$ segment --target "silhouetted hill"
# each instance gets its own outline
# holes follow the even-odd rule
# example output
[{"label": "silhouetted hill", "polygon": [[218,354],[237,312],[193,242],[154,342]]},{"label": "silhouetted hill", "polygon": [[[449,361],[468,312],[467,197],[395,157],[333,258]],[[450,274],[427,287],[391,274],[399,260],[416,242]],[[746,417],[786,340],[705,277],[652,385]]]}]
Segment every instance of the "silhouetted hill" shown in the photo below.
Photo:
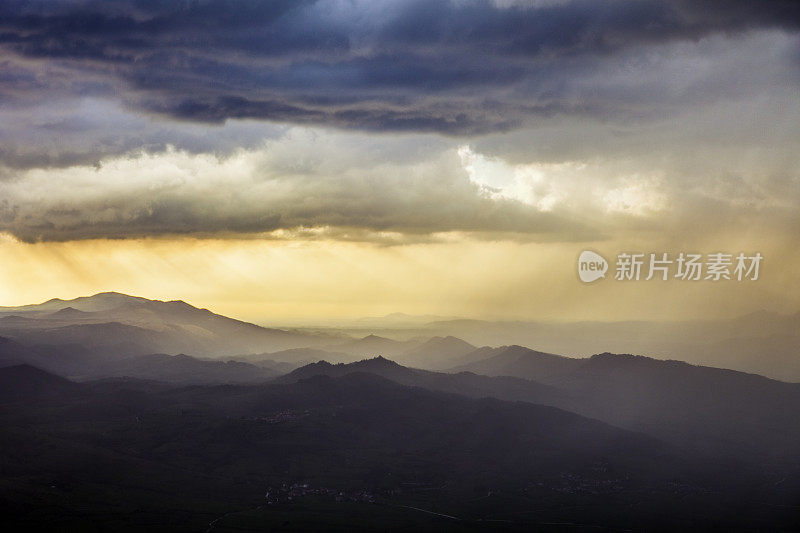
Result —
[{"label": "silhouetted hill", "polygon": [[325,348],[334,351],[342,352],[361,357],[373,357],[378,355],[391,356],[404,352],[418,345],[416,341],[399,341],[371,334],[360,339],[339,344],[332,345]]},{"label": "silhouetted hill", "polygon": [[106,322],[102,323],[77,324],[52,328],[36,329],[30,329],[18,332],[16,336],[21,342],[32,344],[64,345],[68,344],[79,345],[89,347],[93,350],[102,350],[115,355],[125,355],[142,351],[152,351],[171,340],[167,333],[118,322]]},{"label": "silhouetted hill", "polygon": [[5,315],[0,318],[0,327],[3,328],[16,327],[16,328],[33,326],[34,327],[41,324],[34,319],[22,316],[16,315]]},{"label": "silhouetted hill", "polygon": [[780,382],[759,376],[671,361],[661,361],[639,356],[601,354],[585,359],[569,359],[512,346],[489,360],[504,363],[504,369],[510,373],[514,369],[507,364],[516,361],[528,375],[539,375],[542,379],[534,380],[510,376],[484,376],[469,372],[443,373],[407,368],[381,357],[350,364],[330,364],[324,361],[302,367],[278,379],[282,381],[294,381],[318,375],[342,376],[357,372],[368,372],[402,384],[475,397],[490,397],[531,402],[559,407],[626,428],[647,433],[678,445],[713,453],[734,454],[744,456],[755,453],[782,459],[792,458],[800,443],[800,419],[795,415],[800,406],[800,385]]},{"label": "silhouetted hill", "polygon": [[70,300],[66,300],[55,298],[39,304],[34,304],[12,307],[0,307],[0,313],[23,313],[36,316],[37,315],[46,314],[58,311],[68,307],[85,312],[107,311],[129,303],[138,302],[143,303],[149,300],[139,297],[131,296],[116,292],[105,292],[90,296],[80,297]]},{"label": "silhouetted hill", "polygon": [[759,453],[789,458],[800,445],[800,419],[795,415],[800,407],[800,384],[786,383],[755,375],[729,370],[693,365],[684,362],[658,360],[646,357],[605,353],[582,359],[565,358],[518,347],[506,348],[482,361],[458,368],[484,372],[491,375],[508,375],[525,377],[561,390],[570,400],[564,405],[559,398],[544,402],[554,405],[561,405],[573,411],[623,427],[645,432],[684,446],[698,447],[723,453]]},{"label": "silhouetted hill", "polygon": [[435,336],[421,344],[396,356],[397,360],[403,364],[409,366],[434,370],[443,369],[453,365],[457,359],[475,350],[476,347],[462,340],[452,336],[442,337]]},{"label": "silhouetted hill", "polygon": [[75,394],[81,390],[80,385],[63,378],[26,364],[0,368],[0,402],[18,401],[57,397],[68,394]]},{"label": "silhouetted hill", "polygon": [[236,361],[202,360],[182,354],[173,356],[165,354],[151,354],[140,356],[136,356],[108,363],[81,378],[123,377],[179,383],[242,383],[263,382],[277,375],[276,371],[270,369]]},{"label": "silhouetted hill", "polygon": [[341,377],[355,373],[368,373],[388,379],[400,384],[473,397],[492,397],[505,400],[524,401],[551,405],[570,406],[569,398],[558,389],[529,380],[512,377],[489,377],[466,372],[455,374],[408,368],[381,356],[348,364],[331,364],[325,361],[307,365],[277,379],[280,382],[291,382],[315,376]]},{"label": "silhouetted hill", "polygon": [[476,345],[510,345],[534,346],[545,352],[585,356],[604,351],[615,353],[642,353],[660,359],[677,359],[692,363],[751,372],[786,381],[800,382],[800,358],[797,353],[800,342],[800,312],[785,314],[766,311],[760,311],[730,319],[653,322],[649,321],[592,322],[588,321],[559,323],[520,321],[453,320],[432,322],[420,330],[431,334],[456,336]]},{"label": "silhouetted hill", "polygon": [[72,307],[65,307],[55,312],[45,315],[47,318],[56,319],[64,319],[68,320],[77,319],[83,319],[92,316],[92,313],[87,312],[78,310]]},{"label": "silhouetted hill", "polygon": [[282,377],[281,381],[296,381],[319,375],[323,375],[331,377],[338,377],[358,372],[371,373],[395,381],[397,377],[404,379],[411,376],[421,375],[421,371],[416,371],[402,366],[381,356],[346,364],[342,363],[332,364],[324,360],[301,367]]},{"label": "silhouetted hill", "polygon": [[[66,398],[61,403],[0,405],[0,467],[3,491],[0,503],[5,524],[17,528],[50,525],[56,516],[61,528],[80,530],[208,530],[273,530],[358,530],[481,531],[499,526],[501,531],[553,530],[555,524],[583,524],[615,530],[706,530],[791,529],[793,521],[786,497],[796,485],[796,473],[781,471],[782,479],[754,464],[733,464],[684,453],[657,440],[554,408],[519,402],[477,399],[400,385],[361,370],[338,378],[317,375],[290,383],[162,388],[147,383],[119,380],[84,384],[90,397]],[[366,362],[361,367],[397,370],[389,361]]]},{"label": "silhouetted hill", "polygon": [[316,361],[325,360],[331,362],[353,362],[362,358],[351,354],[313,348],[295,348],[273,352],[237,356],[233,359],[261,366],[263,362],[268,366],[279,364],[288,364],[292,367],[285,372],[287,372],[299,367]]},{"label": "silhouetted hill", "polygon": [[281,350],[296,347],[307,347],[331,342],[332,337],[266,328],[213,313],[206,309],[198,309],[182,301],[158,301],[111,292],[68,300],[55,299],[41,304],[0,308],[0,335],[11,337],[26,345],[43,344],[81,344],[89,351],[103,351],[110,356],[154,353],[190,353],[194,355],[220,356]]},{"label": "silhouetted hill", "polygon": [[0,366],[9,366],[22,363],[27,360],[29,350],[19,343],[4,337],[0,337]]},{"label": "silhouetted hill", "polygon": [[572,370],[577,365],[581,364],[582,360],[537,351],[517,345],[494,348],[484,348],[466,355],[472,362],[454,367],[450,371],[470,371],[481,374],[493,376],[505,375],[540,380]]},{"label": "silhouetted hill", "polygon": [[53,345],[39,345],[27,346],[8,338],[0,337],[0,366],[6,366],[17,364],[26,363],[60,375],[71,376],[83,370],[95,368],[102,363],[103,359],[83,346],[71,344]]}]

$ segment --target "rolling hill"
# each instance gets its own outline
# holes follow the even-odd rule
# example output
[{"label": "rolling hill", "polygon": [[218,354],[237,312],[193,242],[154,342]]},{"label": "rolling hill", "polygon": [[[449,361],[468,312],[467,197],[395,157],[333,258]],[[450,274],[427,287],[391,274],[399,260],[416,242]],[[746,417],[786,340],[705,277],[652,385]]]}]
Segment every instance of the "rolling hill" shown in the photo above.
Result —
[{"label": "rolling hill", "polygon": [[417,346],[419,343],[415,341],[399,341],[371,334],[362,338],[349,341],[324,347],[326,350],[346,353],[357,357],[392,356],[397,355]]},{"label": "rolling hill", "polygon": [[[400,385],[370,373],[356,372],[336,378],[317,376],[290,383],[156,388],[138,381],[107,381],[83,384],[88,396],[0,405],[0,469],[3,473],[0,508],[5,526],[28,529],[58,521],[63,528],[111,530],[268,530],[292,528],[296,530],[387,530],[453,531],[554,529],[553,523],[612,529],[652,530],[789,528],[794,524],[791,510],[785,506],[787,489],[797,485],[794,474],[776,485],[772,476],[744,463],[736,465],[686,453],[654,439],[555,408],[526,403],[472,398]],[[719,511],[736,507],[736,515]]]},{"label": "rolling hill", "polygon": [[300,380],[322,375],[329,377],[340,377],[356,373],[367,373],[387,379],[403,385],[463,395],[476,398],[491,397],[507,400],[566,406],[570,405],[569,398],[558,389],[528,380],[512,377],[489,377],[466,372],[455,374],[408,368],[381,356],[348,364],[332,364],[322,361],[304,366],[276,379],[277,382],[296,382]]},{"label": "rolling hill", "polygon": [[0,402],[28,401],[46,398],[71,397],[82,391],[82,386],[66,379],[26,364],[21,364],[0,368]]},{"label": "rolling hill", "polygon": [[476,350],[476,347],[458,338],[451,336],[443,337],[435,336],[420,344],[395,356],[396,360],[404,365],[433,370],[440,370],[452,366],[456,360]]},{"label": "rolling hill", "polygon": [[785,314],[767,311],[759,311],[728,319],[682,321],[556,322],[514,321],[487,321],[462,319],[431,322],[418,329],[417,335],[453,335],[478,346],[487,345],[496,346],[514,344],[537,347],[540,351],[578,356],[588,356],[600,352],[645,354],[658,359],[676,359],[692,363],[756,373],[784,381],[800,382],[800,312]]},{"label": "rolling hill", "polygon": [[786,458],[794,455],[794,450],[800,448],[800,423],[795,415],[800,406],[800,384],[782,382],[753,374],[632,355],[603,353],[587,358],[566,358],[516,346],[481,351],[486,359],[457,367],[454,371],[472,371],[494,376],[514,376],[534,380],[562,391],[571,400],[567,406],[556,400],[547,403],[564,406],[579,413],[623,427],[648,433],[684,446],[701,447],[717,452],[760,453]]},{"label": "rolling hill", "polygon": [[570,371],[582,362],[582,359],[568,358],[563,356],[536,351],[522,346],[515,345],[496,348],[485,347],[469,353],[461,358],[470,361],[451,368],[450,372],[468,371],[491,376],[513,376],[541,380]]},{"label": "rolling hill", "polygon": [[204,360],[181,354],[175,356],[164,354],[148,354],[110,361],[100,365],[89,373],[80,376],[81,380],[115,377],[126,377],[175,383],[254,383],[266,381],[278,375],[278,372],[270,368],[236,361]]}]

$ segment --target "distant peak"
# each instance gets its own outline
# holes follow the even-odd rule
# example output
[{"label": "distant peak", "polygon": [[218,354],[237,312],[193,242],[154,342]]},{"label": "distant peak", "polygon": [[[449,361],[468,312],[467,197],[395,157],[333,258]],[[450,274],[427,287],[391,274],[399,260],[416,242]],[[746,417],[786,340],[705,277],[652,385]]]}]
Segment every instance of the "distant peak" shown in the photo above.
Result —
[{"label": "distant peak", "polygon": [[52,373],[46,371],[40,368],[27,363],[22,363],[20,364],[0,368],[0,377],[5,378],[12,376],[16,378],[25,377],[43,377],[57,381],[69,382],[67,379]]},{"label": "distant peak", "polygon": [[81,316],[86,314],[86,313],[75,308],[70,306],[69,306],[58,310],[58,311],[52,313],[47,316],[54,317],[68,317]]},{"label": "distant peak", "polygon": [[13,365],[0,368],[0,372],[3,373],[22,372],[27,373],[46,374],[47,372],[39,368],[27,363],[20,363],[22,364]]},{"label": "distant peak", "polygon": [[375,357],[370,359],[365,359],[354,364],[374,365],[387,366],[401,366],[396,362],[392,360],[386,358],[381,355]]},{"label": "distant peak", "polygon": [[145,298],[130,295],[114,291],[108,291],[104,292],[97,293],[86,298],[91,299],[115,299],[124,300],[144,300]]},{"label": "distant peak", "polygon": [[623,354],[607,352],[602,352],[591,356],[590,359],[599,360],[655,360],[645,356],[640,355],[636,355],[627,353]]},{"label": "distant peak", "polygon": [[503,348],[506,353],[521,354],[534,354],[539,352],[530,348],[524,346],[513,344],[515,345],[509,345]]},{"label": "distant peak", "polygon": [[129,295],[115,291],[106,291],[98,293],[97,293],[93,296],[115,296],[134,297]]},{"label": "distant peak", "polygon": [[602,358],[605,357],[633,357],[633,355],[631,354],[623,354],[608,352],[601,352],[603,353],[598,353],[593,355],[592,357]]},{"label": "distant peak", "polygon": [[84,300],[93,301],[131,301],[129,302],[138,301],[146,301],[146,298],[134,296],[114,291],[108,291],[106,292],[102,292],[86,297],[77,298],[73,300],[69,300],[68,302],[72,302]]},{"label": "distant peak", "polygon": [[31,306],[42,305],[48,305],[52,306],[62,304],[67,304],[80,305],[81,302],[85,302],[109,300],[121,300],[125,299],[130,300],[142,300],[143,298],[136,297],[113,291],[106,291],[87,296],[81,296],[67,300],[60,298],[52,298],[40,304],[34,304]]}]

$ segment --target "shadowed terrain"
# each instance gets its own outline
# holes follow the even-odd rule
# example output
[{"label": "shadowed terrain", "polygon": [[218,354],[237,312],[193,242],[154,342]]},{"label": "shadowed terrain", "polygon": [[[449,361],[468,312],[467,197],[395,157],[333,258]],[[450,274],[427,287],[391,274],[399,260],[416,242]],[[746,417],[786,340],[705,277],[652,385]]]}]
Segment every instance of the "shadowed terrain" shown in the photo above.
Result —
[{"label": "shadowed terrain", "polygon": [[[800,386],[753,374],[631,355],[604,353],[582,358],[565,357],[516,345],[478,348],[453,336],[396,340],[372,334],[355,338],[258,328],[176,302],[158,302],[115,294],[10,309],[3,315],[0,353],[0,522],[19,529],[47,525],[80,530],[135,530],[146,528],[193,531],[279,530],[530,530],[618,529],[629,530],[793,530],[800,526]],[[258,335],[267,351],[209,354],[211,347],[228,340],[238,349],[237,331]],[[202,352],[139,353],[147,348],[175,342],[175,330],[199,343],[211,339]],[[272,349],[275,335],[298,342],[323,342],[294,348]]]},{"label": "shadowed terrain", "polygon": [[[771,505],[786,502],[786,487],[768,492],[763,473],[746,464],[733,465],[686,453],[643,434],[633,433],[551,407],[489,399],[477,399],[403,386],[372,374],[357,372],[336,378],[318,376],[293,383],[249,386],[172,387],[130,380],[90,382],[46,398],[35,393],[0,404],[2,480],[0,498],[3,520],[8,526],[25,527],[53,522],[84,529],[137,529],[149,524],[181,531],[203,529],[216,520],[215,530],[278,526],[310,530],[342,523],[353,529],[486,529],[493,520],[492,528],[519,529],[564,522],[625,528],[681,528],[687,526],[745,528],[766,524],[793,525],[792,514]],[[0,382],[9,374],[35,391],[44,373],[13,367],[0,370]],[[744,513],[734,522],[721,518],[729,506],[739,506]]]}]

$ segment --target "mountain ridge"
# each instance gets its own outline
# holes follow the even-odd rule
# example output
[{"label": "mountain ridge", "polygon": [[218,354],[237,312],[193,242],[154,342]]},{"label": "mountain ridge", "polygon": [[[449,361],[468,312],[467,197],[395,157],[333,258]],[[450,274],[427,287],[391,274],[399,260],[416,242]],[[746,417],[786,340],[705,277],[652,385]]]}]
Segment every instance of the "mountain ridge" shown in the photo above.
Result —
[{"label": "mountain ridge", "polygon": [[0,319],[20,315],[20,319],[0,321],[0,335],[14,338],[26,345],[75,342],[84,343],[88,352],[119,344],[122,338],[127,348],[116,348],[126,355],[160,352],[175,354],[183,352],[196,355],[229,356],[244,353],[256,353],[319,345],[331,340],[323,334],[309,334],[265,327],[214,313],[209,310],[195,307],[182,300],[152,300],[115,292],[107,292],[69,300],[53,299],[41,304],[0,308]]}]

